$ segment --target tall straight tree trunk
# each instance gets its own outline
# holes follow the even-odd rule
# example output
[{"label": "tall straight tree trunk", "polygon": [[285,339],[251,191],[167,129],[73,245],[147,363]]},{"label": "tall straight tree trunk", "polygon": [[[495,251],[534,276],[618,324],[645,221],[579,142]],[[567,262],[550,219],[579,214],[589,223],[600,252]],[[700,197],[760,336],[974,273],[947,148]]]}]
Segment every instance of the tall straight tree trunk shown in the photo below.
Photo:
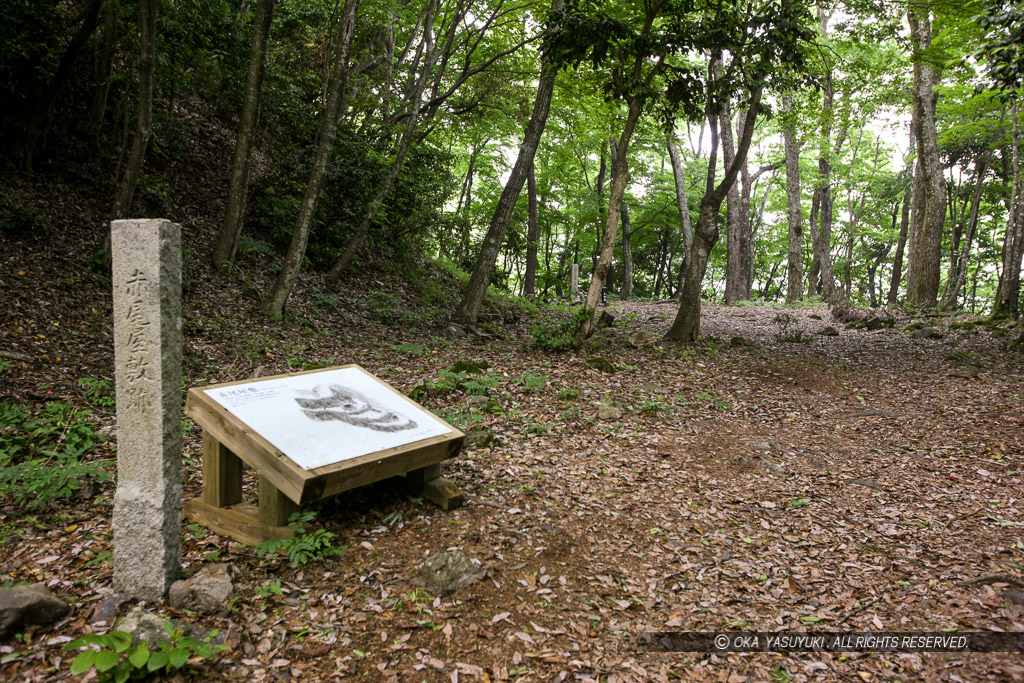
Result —
[{"label": "tall straight tree trunk", "polygon": [[[689,258],[693,240],[693,235],[687,199],[684,167],[673,139],[669,134],[666,141],[674,178],[677,207],[680,217],[680,223],[682,228],[683,246],[682,263],[680,269],[680,290],[686,269],[686,264]],[[666,276],[670,276],[671,272]]]},{"label": "tall straight tree trunk", "polygon": [[788,273],[786,302],[791,304],[802,300],[803,265],[802,256],[803,240],[799,164],[799,154],[794,123],[790,117],[794,117],[792,96],[787,94],[783,96],[783,107],[789,120],[783,129],[786,171],[786,179],[788,230]]},{"label": "tall straight tree trunk", "polygon": [[337,48],[332,72],[328,81],[326,106],[323,113],[312,167],[288,251],[271,291],[262,304],[263,311],[273,317],[280,317],[283,313],[285,303],[299,275],[316,209],[322,189],[327,167],[333,152],[341,106],[347,78],[348,63],[358,7],[358,0],[346,0],[342,15]]},{"label": "tall straight tree trunk", "polygon": [[90,105],[86,118],[86,125],[91,130],[98,130],[101,126],[105,116],[110,84],[110,79],[118,29],[117,0],[106,0],[103,15],[103,26],[100,39],[100,46],[96,56],[95,81]]},{"label": "tall straight tree trunk", "polygon": [[917,153],[920,162],[922,196],[913,228],[907,286],[907,306],[914,308],[932,308],[936,305],[939,290],[941,251],[945,214],[945,201],[944,182],[936,135],[934,88],[942,75],[920,55],[931,46],[932,30],[928,8],[922,10],[908,10],[908,17],[915,54],[913,96],[915,109],[919,114],[916,118]]},{"label": "tall straight tree trunk", "polygon": [[462,222],[460,238],[455,263],[461,267],[469,251],[470,232],[469,215],[469,209],[472,202],[472,192],[474,181],[474,174],[476,162],[480,152],[484,149],[489,142],[489,138],[481,143],[472,147],[466,178],[465,178],[456,211],[456,216],[461,216]]},{"label": "tall straight tree trunk", "polygon": [[628,209],[628,204],[623,198],[621,215],[623,234],[623,280],[619,295],[622,300],[629,299],[632,295],[634,272],[631,239],[631,227]]},{"label": "tall straight tree trunk", "polygon": [[253,31],[243,107],[241,114],[232,164],[224,219],[212,257],[213,267],[222,269],[234,261],[245,209],[245,202],[248,190],[249,165],[259,113],[274,4],[274,0],[258,0],[253,21]]},{"label": "tall straight tree trunk", "polygon": [[[1013,132],[1011,145],[1012,161],[1010,202],[1003,251],[1002,271],[992,312],[992,317],[1009,315],[1015,318],[1019,315],[1018,307],[1020,292],[1020,276],[1022,261],[1024,254],[1024,195],[1024,179],[1021,174],[1019,139],[1020,134],[1019,121],[1019,105],[1016,99],[1012,101],[1012,128]],[[1024,332],[1020,337],[1024,341]]]},{"label": "tall straight tree trunk", "polygon": [[[700,317],[702,285],[711,252],[719,236],[717,217],[720,207],[746,159],[762,94],[762,85],[757,85],[750,90],[749,106],[733,163],[727,167],[722,181],[715,187],[715,165],[718,143],[717,135],[718,119],[709,109],[707,115],[711,136],[710,158],[705,183],[705,194],[701,201],[698,221],[695,227],[692,255],[685,274],[679,309],[672,325],[666,335],[666,339],[695,343],[700,338]],[[720,57],[711,61],[720,61]]]},{"label": "tall straight tree trunk", "polygon": [[[461,324],[474,325],[477,321],[487,289],[494,271],[497,256],[512,219],[513,212],[524,183],[533,165],[536,152],[546,124],[557,73],[557,69],[551,67],[546,59],[542,58],[540,78],[533,108],[516,161],[494,212],[477,261],[462,299],[454,315],[454,319]],[[552,11],[561,10],[563,0],[552,0]]]},{"label": "tall straight tree trunk", "polygon": [[965,283],[970,250],[977,225],[981,198],[985,175],[987,171],[989,159],[989,152],[986,152],[977,163],[976,184],[972,199],[968,221],[960,246],[958,258],[952,263],[948,277],[950,284],[947,289],[947,293],[940,305],[940,311],[947,311],[955,308],[961,291]]},{"label": "tall straight tree trunk", "polygon": [[[814,260],[817,261],[822,285],[822,297],[829,302],[834,301],[836,296],[831,251],[831,232],[833,213],[831,178],[831,139],[833,119],[834,91],[832,80],[831,65],[826,65],[827,71],[824,79],[823,88],[821,122],[821,136],[819,146],[819,172],[815,192],[817,203],[819,223],[816,230],[812,229]],[[827,36],[829,16],[819,5],[818,12],[819,30],[823,39]],[[816,289],[815,283],[811,282],[808,292],[813,294]],[[812,266],[812,275],[816,274]]]},{"label": "tall straight tree trunk", "polygon": [[593,315],[601,296],[601,292],[610,269],[614,250],[621,206],[628,178],[628,147],[643,108],[639,98],[631,97],[628,101],[628,114],[622,131],[615,148],[611,175],[612,181],[608,210],[602,242],[602,248],[593,273],[581,316],[580,323],[574,338],[574,344],[578,349],[593,333],[595,328]]},{"label": "tall straight tree trunk", "polygon": [[427,10],[427,17],[424,23],[422,49],[423,67],[412,89],[410,98],[411,108],[393,160],[387,176],[371,201],[356,231],[339,259],[327,274],[326,283],[327,287],[334,287],[339,283],[343,273],[347,270],[368,234],[373,221],[390,192],[401,170],[413,140],[421,109],[423,96],[429,76],[438,56],[433,44],[433,24],[438,0],[432,0]]},{"label": "tall straight tree trunk", "polygon": [[539,236],[538,213],[538,204],[535,171],[535,164],[531,163],[527,179],[528,203],[528,216],[526,262],[523,289],[526,296],[535,296],[535,283],[537,264],[538,240]]},{"label": "tall straight tree trunk", "polygon": [[145,154],[152,128],[152,114],[156,42],[156,22],[159,0],[140,0],[139,5],[140,45],[138,115],[131,148],[124,172],[116,192],[111,213],[112,219],[124,218],[129,208],[136,183],[141,172]]},{"label": "tall straight tree trunk", "polygon": [[[736,182],[730,187],[726,197],[727,217],[726,237],[727,249],[725,304],[731,304],[746,298],[746,261],[747,249],[743,234],[744,228],[743,212],[740,195],[740,183]],[[720,133],[723,164],[726,168],[732,165],[736,155],[732,129],[732,111],[729,103],[723,103],[723,110],[720,119]],[[740,173],[743,177],[745,169],[741,169]]]},{"label": "tall straight tree trunk", "polygon": [[[900,228],[896,251],[894,256],[890,284],[887,299],[887,305],[895,305],[898,299],[899,285],[902,278],[902,270],[905,249],[907,242],[910,219],[911,202],[913,191],[912,186],[905,191],[902,203],[900,222]],[[909,161],[913,156],[915,141],[914,125],[910,126],[909,155],[904,165],[909,166]]]}]

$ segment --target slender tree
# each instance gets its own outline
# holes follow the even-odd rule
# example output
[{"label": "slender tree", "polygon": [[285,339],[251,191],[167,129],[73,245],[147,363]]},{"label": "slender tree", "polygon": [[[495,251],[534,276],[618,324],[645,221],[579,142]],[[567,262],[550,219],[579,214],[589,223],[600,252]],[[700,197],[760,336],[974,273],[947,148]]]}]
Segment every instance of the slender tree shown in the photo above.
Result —
[{"label": "slender tree", "polygon": [[236,144],[230,172],[230,179],[224,218],[212,257],[214,267],[220,269],[234,261],[245,209],[245,200],[248,189],[249,165],[258,118],[266,65],[266,59],[275,0],[258,0],[253,21],[253,31],[244,100],[236,140]]},{"label": "slender tree", "polygon": [[[507,233],[517,201],[523,186],[532,169],[536,152],[546,124],[558,69],[544,52],[541,61],[541,76],[539,80],[533,108],[515,163],[493,214],[477,260],[462,299],[454,315],[454,319],[461,324],[472,325],[476,323],[486,292],[493,274],[498,253]],[[552,16],[562,10],[562,0],[553,0]]]},{"label": "slender tree", "polygon": [[306,250],[313,219],[321,193],[328,165],[333,152],[348,70],[349,57],[358,8],[358,0],[346,0],[342,14],[339,35],[332,69],[328,82],[326,103],[321,118],[321,123],[312,166],[288,250],[272,289],[263,302],[262,309],[268,315],[279,318],[283,313],[285,304],[298,277]]},{"label": "slender tree", "polygon": [[802,299],[803,267],[802,253],[803,243],[802,216],[799,165],[799,152],[795,127],[792,95],[786,93],[783,97],[783,107],[785,119],[783,125],[784,147],[786,171],[787,214],[788,226],[788,265],[786,302],[792,304]]}]

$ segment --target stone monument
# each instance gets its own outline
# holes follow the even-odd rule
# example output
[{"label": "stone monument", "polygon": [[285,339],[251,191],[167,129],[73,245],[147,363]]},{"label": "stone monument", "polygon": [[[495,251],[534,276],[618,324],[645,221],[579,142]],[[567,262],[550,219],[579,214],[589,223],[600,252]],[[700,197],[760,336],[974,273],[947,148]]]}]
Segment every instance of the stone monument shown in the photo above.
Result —
[{"label": "stone monument", "polygon": [[114,563],[114,590],[150,600],[162,600],[181,567],[181,411],[181,226],[163,219],[113,220],[111,228],[117,429],[117,465],[118,477],[113,516]]},{"label": "stone monument", "polygon": [[578,294],[579,290],[579,265],[574,262],[571,266],[571,278],[570,287],[571,291],[574,296]]}]

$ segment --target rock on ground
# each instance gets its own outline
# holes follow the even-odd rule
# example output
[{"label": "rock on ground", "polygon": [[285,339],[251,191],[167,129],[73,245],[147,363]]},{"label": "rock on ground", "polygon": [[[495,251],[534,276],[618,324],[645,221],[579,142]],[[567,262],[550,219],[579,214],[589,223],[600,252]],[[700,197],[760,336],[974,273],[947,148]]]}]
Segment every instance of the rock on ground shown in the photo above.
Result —
[{"label": "rock on ground", "polygon": [[0,638],[4,638],[18,631],[25,626],[43,626],[55,623],[69,614],[70,608],[67,604],[55,596],[43,584],[33,584],[0,589]]},{"label": "rock on ground", "polygon": [[168,599],[171,605],[177,608],[208,613],[221,612],[225,607],[233,589],[228,566],[223,564],[213,564],[200,569],[192,578],[177,581],[170,587]]},{"label": "rock on ground", "polygon": [[433,554],[419,567],[419,576],[426,586],[436,592],[445,593],[452,593],[468,586],[486,577],[486,571],[460,551],[447,551]]}]

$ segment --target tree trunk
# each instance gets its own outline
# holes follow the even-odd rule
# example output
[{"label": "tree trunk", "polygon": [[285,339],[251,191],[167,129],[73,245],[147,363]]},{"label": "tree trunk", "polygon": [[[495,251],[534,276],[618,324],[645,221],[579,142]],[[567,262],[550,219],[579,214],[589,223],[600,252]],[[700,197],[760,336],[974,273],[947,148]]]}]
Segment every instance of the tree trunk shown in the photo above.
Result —
[{"label": "tree trunk", "polygon": [[230,173],[230,178],[224,218],[215,248],[212,255],[212,264],[217,269],[222,269],[230,265],[234,260],[245,210],[245,201],[248,190],[249,165],[255,132],[257,127],[274,4],[274,0],[258,0],[253,21],[253,31],[244,100]]},{"label": "tree trunk", "polygon": [[632,296],[633,282],[633,262],[631,240],[631,228],[627,202],[623,198],[621,214],[623,233],[623,280],[619,295],[622,300],[628,299]]},{"label": "tree trunk", "polygon": [[287,254],[271,291],[262,304],[263,312],[273,317],[280,317],[283,313],[285,303],[299,275],[312,223],[336,137],[342,97],[347,79],[348,63],[359,0],[346,0],[341,19],[341,25],[334,64],[328,84],[326,105],[323,114],[311,171]]},{"label": "tree trunk", "polygon": [[537,190],[536,186],[535,164],[531,163],[527,179],[528,201],[528,216],[526,262],[523,289],[525,296],[535,297],[535,283],[537,264],[538,241],[539,237]]},{"label": "tree trunk", "polygon": [[[788,228],[788,274],[786,302],[791,304],[802,300],[803,265],[802,258],[802,217],[799,166],[799,154],[794,123],[790,120],[783,128],[786,171],[786,180]],[[783,95],[783,105],[786,116],[793,117],[793,104],[791,95]]]},{"label": "tree trunk", "polygon": [[116,46],[118,24],[117,17],[117,0],[106,0],[103,16],[103,27],[100,40],[100,46],[96,56],[95,81],[90,105],[86,118],[86,124],[89,129],[94,131],[100,128],[104,120],[110,86],[112,63]]},{"label": "tree trunk", "polygon": [[131,149],[123,176],[117,188],[111,213],[112,220],[123,218],[128,211],[137,180],[140,174],[152,127],[152,114],[156,42],[156,22],[159,0],[139,0],[140,48],[140,71],[137,121]]},{"label": "tree trunk", "polygon": [[[740,194],[740,181],[730,187],[726,197],[727,223],[726,234],[727,250],[725,304],[731,304],[746,298],[746,275],[748,270],[746,264],[748,249],[744,235],[745,224]],[[725,101],[720,119],[723,165],[727,168],[732,165],[736,155],[732,129],[732,113],[730,104]],[[745,168],[741,168],[741,177],[745,175]]]},{"label": "tree trunk", "polygon": [[620,210],[628,179],[628,147],[634,130],[643,108],[639,99],[631,97],[628,101],[628,115],[616,146],[612,168],[612,183],[608,211],[602,243],[602,248],[593,273],[581,316],[581,320],[573,342],[578,349],[595,330],[593,315],[601,296],[601,292],[610,269],[615,245]]},{"label": "tree trunk", "polygon": [[961,290],[965,283],[970,250],[973,240],[977,225],[981,198],[985,175],[987,171],[990,153],[986,152],[977,163],[976,184],[970,208],[967,226],[962,237],[958,258],[952,262],[947,280],[949,284],[946,295],[939,307],[940,312],[955,309]]},{"label": "tree trunk", "polygon": [[1003,250],[1002,271],[992,312],[992,318],[1009,315],[1017,318],[1020,290],[1020,274],[1024,249],[1024,191],[1024,179],[1021,175],[1019,140],[1019,112],[1017,100],[1012,100],[1013,133],[1011,146],[1012,162],[1010,204]]},{"label": "tree trunk", "polygon": [[[493,215],[479,255],[462,300],[454,315],[455,320],[466,325],[476,324],[494,270],[496,258],[509,227],[516,204],[524,183],[532,168],[535,155],[546,124],[557,73],[542,57],[541,74],[532,113],[516,160]],[[552,0],[552,10],[556,11],[562,8],[562,0]]]},{"label": "tree trunk", "polygon": [[727,167],[724,177],[718,186],[714,185],[718,141],[717,136],[718,119],[709,109],[707,115],[711,137],[711,149],[705,184],[705,194],[701,202],[698,221],[694,231],[693,249],[690,261],[686,269],[680,299],[680,306],[672,326],[666,334],[666,339],[693,342],[698,341],[700,334],[700,316],[702,283],[707,269],[710,254],[719,236],[717,217],[720,207],[746,159],[762,94],[762,85],[751,88],[748,109],[733,164]]},{"label": "tree trunk", "polygon": [[[912,193],[912,187],[905,191],[902,203],[899,234],[896,251],[894,256],[890,284],[887,299],[887,305],[896,305],[898,298],[899,284],[902,277],[902,266],[904,258],[904,253],[907,242]],[[912,155],[915,141],[914,127],[910,126],[910,135],[909,148]]]},{"label": "tree trunk", "polygon": [[342,275],[348,268],[369,232],[373,221],[390,192],[401,170],[412,143],[421,108],[422,100],[430,73],[439,55],[434,49],[433,36],[433,24],[437,0],[433,0],[427,10],[427,17],[424,23],[423,41],[421,43],[423,66],[410,95],[411,109],[397,147],[395,158],[384,181],[371,201],[355,233],[341,256],[328,273],[325,282],[328,287],[334,287],[339,283]]},{"label": "tree trunk", "polygon": [[[945,214],[945,201],[944,182],[936,137],[934,88],[938,83],[941,74],[929,63],[919,57],[915,62],[913,96],[915,110],[920,114],[915,118],[918,156],[922,174],[920,211],[915,216],[915,228],[912,232],[911,253],[908,271],[907,306],[915,308],[932,308],[936,305],[939,290],[941,251]],[[922,12],[911,9],[907,13],[915,52],[922,52],[930,48],[932,37],[931,22],[927,8]]]},{"label": "tree trunk", "polygon": [[[683,244],[683,255],[680,270],[680,290],[683,284],[682,280],[685,276],[686,264],[689,258],[693,240],[693,235],[688,206],[686,190],[684,168],[673,139],[670,134],[667,138],[667,146],[672,167],[675,184],[676,198],[682,230]],[[666,276],[670,276],[671,272]]]}]

